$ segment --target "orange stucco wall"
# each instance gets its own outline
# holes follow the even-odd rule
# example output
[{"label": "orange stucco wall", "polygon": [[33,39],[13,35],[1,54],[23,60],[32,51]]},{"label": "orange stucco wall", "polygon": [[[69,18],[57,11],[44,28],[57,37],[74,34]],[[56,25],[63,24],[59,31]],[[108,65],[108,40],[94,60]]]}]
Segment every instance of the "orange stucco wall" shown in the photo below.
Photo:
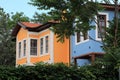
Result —
[{"label": "orange stucco wall", "polygon": [[20,60],[19,58],[16,62],[17,65],[19,65],[27,63],[27,58],[21,58]]},{"label": "orange stucco wall", "polygon": [[69,59],[70,55],[69,46],[69,39],[65,39],[64,43],[58,42],[57,43],[58,38],[57,40],[56,36],[54,36],[54,63],[58,63],[61,62],[65,63],[70,64]]},{"label": "orange stucco wall", "polygon": [[50,59],[50,55],[48,54],[49,55],[45,55],[38,57],[31,57],[30,59],[31,63],[35,63],[43,61],[44,62],[51,60]]},{"label": "orange stucco wall", "polygon": [[29,34],[30,39],[31,38],[35,38],[38,39],[39,37],[39,35],[31,34]]},{"label": "orange stucco wall", "polygon": [[44,31],[39,34],[40,37],[44,36],[48,34],[50,34],[50,30],[48,29]]},{"label": "orange stucco wall", "polygon": [[27,38],[28,31],[25,29],[21,28],[18,33],[17,36],[17,40],[20,41],[24,39],[25,38]]}]

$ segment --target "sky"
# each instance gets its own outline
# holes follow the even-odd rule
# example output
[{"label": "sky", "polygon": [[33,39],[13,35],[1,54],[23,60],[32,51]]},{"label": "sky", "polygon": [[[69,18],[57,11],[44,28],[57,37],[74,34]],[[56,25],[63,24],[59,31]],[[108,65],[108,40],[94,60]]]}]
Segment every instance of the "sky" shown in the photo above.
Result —
[{"label": "sky", "polygon": [[0,0],[0,7],[5,9],[3,10],[7,13],[9,13],[13,12],[15,14],[17,12],[24,12],[24,13],[27,17],[32,18],[35,12],[42,13],[46,11],[41,10],[37,10],[37,7],[33,6],[27,3],[31,1],[29,0]]},{"label": "sky", "polygon": [[[0,0],[0,7],[4,8],[4,11],[8,13],[14,12],[14,14],[17,12],[24,12],[24,13],[27,17],[32,18],[35,12],[41,13],[46,12],[48,11],[41,10],[37,10],[37,7],[33,6],[27,3],[31,1],[29,0]],[[101,0],[97,0],[99,1]],[[119,1],[120,0],[118,0],[118,1]]]}]

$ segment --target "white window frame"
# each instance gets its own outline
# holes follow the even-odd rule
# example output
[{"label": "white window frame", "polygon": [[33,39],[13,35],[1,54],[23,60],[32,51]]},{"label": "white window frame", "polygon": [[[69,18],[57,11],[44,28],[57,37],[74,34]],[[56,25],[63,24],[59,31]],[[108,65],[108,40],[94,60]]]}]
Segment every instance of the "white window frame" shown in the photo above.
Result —
[{"label": "white window frame", "polygon": [[[17,59],[20,59],[26,57],[25,55],[24,57],[24,40],[26,40],[26,56],[27,54],[27,39],[24,39],[17,42],[17,52],[18,56],[17,54]],[[21,41],[21,54],[19,58],[19,44]]]},{"label": "white window frame", "polygon": [[[107,12],[98,12],[99,15],[106,15],[106,27],[108,27],[109,23],[108,25],[109,15]],[[96,40],[101,41],[101,38],[98,38],[98,25],[96,23]],[[97,15],[96,18],[97,20]]]},{"label": "white window frame", "polygon": [[[81,41],[79,42],[77,42],[77,32],[75,32],[75,44],[78,45],[82,43],[84,43],[88,41],[89,41],[89,31],[87,31],[88,35],[88,39],[84,40],[83,41],[83,36],[80,36]],[[81,32],[80,32],[81,34],[83,33]]]},{"label": "white window frame", "polygon": [[[40,37],[39,41],[40,39],[40,45],[39,43],[40,49],[40,56],[47,55],[48,55],[49,51],[49,46],[50,42],[49,41],[50,41],[49,34],[45,35],[41,37]],[[46,45],[46,36],[48,36],[48,51],[46,54],[46,47],[45,49]],[[43,54],[41,54],[41,40],[43,37]]]},{"label": "white window frame", "polygon": [[[38,56],[38,39],[36,38],[30,38],[30,56],[34,56],[32,57]],[[33,39],[37,40],[37,54],[35,55],[31,55],[31,40]]]}]

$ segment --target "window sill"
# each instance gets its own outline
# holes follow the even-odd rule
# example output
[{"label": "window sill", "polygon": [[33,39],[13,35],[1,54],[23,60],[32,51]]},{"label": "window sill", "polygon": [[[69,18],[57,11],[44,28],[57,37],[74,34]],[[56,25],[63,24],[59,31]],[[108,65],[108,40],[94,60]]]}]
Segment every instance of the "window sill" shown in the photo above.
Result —
[{"label": "window sill", "polygon": [[42,53],[44,54],[40,54],[40,57],[49,55],[49,53]]},{"label": "window sill", "polygon": [[17,58],[18,60],[23,59],[28,57],[25,56],[23,57]]},{"label": "window sill", "polygon": [[96,38],[97,41],[102,41],[102,39],[100,38]]},{"label": "window sill", "polygon": [[30,57],[38,57],[38,55],[30,55]]},{"label": "window sill", "polygon": [[76,41],[76,45],[78,45],[89,41],[89,39],[82,41],[77,43]]}]

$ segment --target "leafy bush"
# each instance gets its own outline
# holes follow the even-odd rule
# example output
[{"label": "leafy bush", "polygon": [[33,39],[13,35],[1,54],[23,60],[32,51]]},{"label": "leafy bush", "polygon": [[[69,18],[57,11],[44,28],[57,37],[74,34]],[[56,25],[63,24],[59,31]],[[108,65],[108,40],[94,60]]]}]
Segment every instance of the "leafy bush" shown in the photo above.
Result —
[{"label": "leafy bush", "polygon": [[[0,80],[118,80],[116,79],[111,78],[114,76],[110,75],[109,76],[109,72],[106,72],[104,69],[100,70],[102,69],[95,67],[97,66],[90,66],[76,67],[72,66],[68,67],[68,66],[61,63],[57,64],[44,64],[38,63],[40,64],[36,64],[36,66],[20,66],[16,68],[14,67],[5,67],[1,66],[0,69]],[[112,79],[107,79],[110,78]]]}]

